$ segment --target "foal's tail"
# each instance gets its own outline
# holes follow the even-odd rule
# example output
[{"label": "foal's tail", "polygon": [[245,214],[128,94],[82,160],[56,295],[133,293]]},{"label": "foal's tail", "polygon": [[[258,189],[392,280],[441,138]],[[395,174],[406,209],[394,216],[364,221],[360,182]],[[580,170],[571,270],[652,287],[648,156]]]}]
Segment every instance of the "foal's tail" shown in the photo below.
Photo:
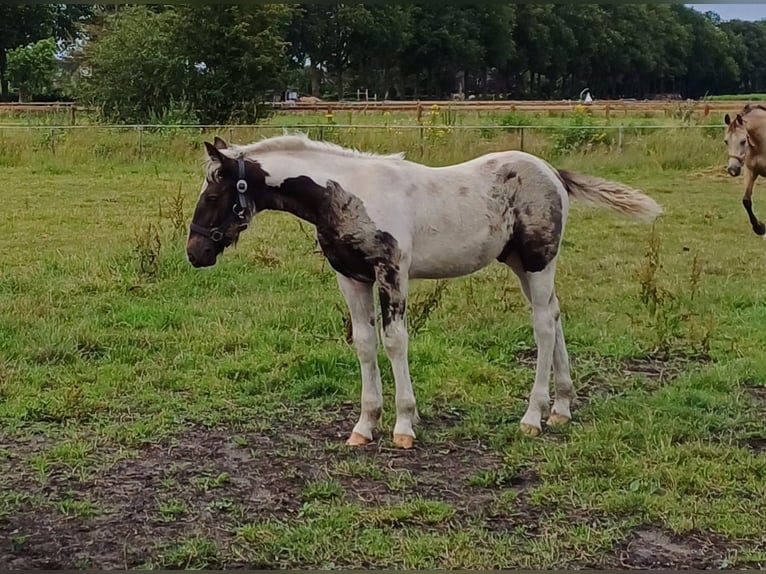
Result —
[{"label": "foal's tail", "polygon": [[570,172],[563,170],[557,170],[564,182],[568,192],[573,198],[611,209],[629,217],[640,219],[653,220],[662,212],[662,208],[655,200],[638,190],[617,182],[607,180],[593,176]]}]

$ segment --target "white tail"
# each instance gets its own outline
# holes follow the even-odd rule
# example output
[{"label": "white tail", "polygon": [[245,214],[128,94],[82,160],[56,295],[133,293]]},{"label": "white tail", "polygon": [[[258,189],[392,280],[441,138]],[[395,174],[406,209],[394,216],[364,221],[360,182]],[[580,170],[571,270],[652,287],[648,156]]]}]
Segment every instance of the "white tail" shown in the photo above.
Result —
[{"label": "white tail", "polygon": [[638,190],[617,182],[607,180],[593,176],[585,175],[561,170],[557,170],[564,182],[570,195],[576,199],[586,201],[601,207],[605,207],[632,218],[653,220],[662,213],[662,208],[655,200]]}]

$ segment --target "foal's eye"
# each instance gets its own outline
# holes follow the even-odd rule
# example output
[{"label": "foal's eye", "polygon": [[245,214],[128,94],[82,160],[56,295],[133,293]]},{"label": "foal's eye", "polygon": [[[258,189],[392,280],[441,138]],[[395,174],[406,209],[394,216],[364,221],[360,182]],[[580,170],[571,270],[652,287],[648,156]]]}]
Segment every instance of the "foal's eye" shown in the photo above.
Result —
[{"label": "foal's eye", "polygon": [[746,140],[744,139],[740,141],[740,145],[744,145],[746,144]]},{"label": "foal's eye", "polygon": [[208,195],[206,198],[206,202],[210,203],[214,203],[217,202],[218,198],[218,196],[216,195]]}]

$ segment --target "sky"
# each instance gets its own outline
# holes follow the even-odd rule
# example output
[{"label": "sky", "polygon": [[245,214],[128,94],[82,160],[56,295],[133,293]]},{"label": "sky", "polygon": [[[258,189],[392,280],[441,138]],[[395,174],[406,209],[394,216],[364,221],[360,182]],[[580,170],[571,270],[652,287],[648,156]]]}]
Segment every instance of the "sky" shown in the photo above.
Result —
[{"label": "sky", "polygon": [[685,4],[701,12],[712,11],[718,13],[722,20],[736,19],[753,21],[766,19],[766,4],[748,3],[750,4]]}]

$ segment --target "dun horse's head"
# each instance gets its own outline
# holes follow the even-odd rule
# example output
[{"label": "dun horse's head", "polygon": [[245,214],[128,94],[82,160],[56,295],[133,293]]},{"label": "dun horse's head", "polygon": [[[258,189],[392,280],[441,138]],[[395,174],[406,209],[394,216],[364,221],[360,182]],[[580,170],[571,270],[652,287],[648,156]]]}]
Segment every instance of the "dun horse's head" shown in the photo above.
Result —
[{"label": "dun horse's head", "polygon": [[187,256],[191,264],[196,267],[205,267],[214,265],[219,254],[227,247],[236,243],[241,232],[247,228],[256,210],[254,196],[257,189],[265,184],[265,174],[255,163],[247,162],[242,157],[230,157],[220,151],[229,148],[224,141],[216,137],[213,144],[205,142],[206,149],[209,161],[207,173],[192,219],[186,247]]},{"label": "dun horse's head", "polygon": [[738,176],[741,172],[744,163],[746,150],[748,145],[748,138],[747,129],[741,114],[737,114],[733,121],[727,113],[724,119],[726,126],[724,141],[728,151],[728,159],[727,172],[734,177]]}]

